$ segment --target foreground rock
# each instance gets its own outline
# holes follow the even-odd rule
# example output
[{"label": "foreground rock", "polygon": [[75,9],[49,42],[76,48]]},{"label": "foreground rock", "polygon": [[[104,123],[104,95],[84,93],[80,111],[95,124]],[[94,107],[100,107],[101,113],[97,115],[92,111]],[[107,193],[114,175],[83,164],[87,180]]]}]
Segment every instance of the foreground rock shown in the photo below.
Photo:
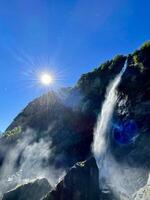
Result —
[{"label": "foreground rock", "polygon": [[103,190],[103,192],[99,190],[99,174],[95,159],[92,157],[86,161],[77,163],[77,164],[73,166],[61,182],[57,185],[55,189],[49,192],[43,199],[44,200],[101,200],[114,200],[113,196],[110,191],[104,192]]},{"label": "foreground rock", "polygon": [[40,200],[44,195],[45,197],[46,193],[50,191],[51,187],[46,179],[37,179],[36,181],[32,182],[19,186],[12,190],[4,194],[2,200]]},{"label": "foreground rock", "polygon": [[61,182],[56,186],[55,190],[53,190],[47,194],[47,196],[42,200],[76,200],[74,199],[81,200],[99,200],[99,188],[98,173],[98,169],[94,158],[92,158],[84,162],[80,162],[73,166]]}]

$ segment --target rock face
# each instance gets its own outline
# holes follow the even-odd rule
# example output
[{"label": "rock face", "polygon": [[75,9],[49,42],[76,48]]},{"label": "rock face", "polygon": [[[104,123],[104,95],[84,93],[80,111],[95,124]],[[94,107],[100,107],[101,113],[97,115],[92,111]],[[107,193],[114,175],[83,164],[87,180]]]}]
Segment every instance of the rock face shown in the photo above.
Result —
[{"label": "rock face", "polygon": [[38,180],[19,186],[12,190],[4,194],[2,200],[40,200],[49,190],[50,192],[51,187],[46,179],[38,179]]},{"label": "rock face", "polygon": [[81,200],[99,200],[100,191],[99,190],[98,170],[96,163],[94,158],[92,158],[88,160],[87,161],[78,163],[70,169],[66,176],[64,178],[56,187],[56,188],[49,193],[47,195],[43,200],[76,200],[74,199]]},{"label": "rock face", "polygon": [[[57,167],[69,167],[81,160],[85,160],[90,153],[90,145],[92,140],[93,118],[82,113],[78,110],[73,110],[73,108],[68,106],[58,95],[53,92],[48,92],[50,93],[44,95],[30,103],[14,120],[12,124],[8,128],[5,135],[0,139],[0,164],[1,166],[4,159],[3,156],[3,150],[1,146],[7,146],[7,152],[13,148],[17,143],[17,141],[25,137],[26,132],[30,129],[35,133],[34,141],[39,141],[41,138],[47,141],[51,141],[51,146],[53,150],[52,155],[49,160],[52,163]],[[21,128],[21,132],[18,134],[17,130],[19,126]],[[84,142],[86,139],[86,143]]]}]

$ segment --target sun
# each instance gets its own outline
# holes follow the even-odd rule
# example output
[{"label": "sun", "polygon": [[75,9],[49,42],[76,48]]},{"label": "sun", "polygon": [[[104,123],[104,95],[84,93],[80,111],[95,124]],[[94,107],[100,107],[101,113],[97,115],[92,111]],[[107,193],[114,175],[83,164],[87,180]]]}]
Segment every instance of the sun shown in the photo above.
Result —
[{"label": "sun", "polygon": [[46,86],[48,86],[53,83],[53,78],[51,74],[47,73],[43,73],[42,75],[41,73],[40,80],[41,84],[42,84]]}]

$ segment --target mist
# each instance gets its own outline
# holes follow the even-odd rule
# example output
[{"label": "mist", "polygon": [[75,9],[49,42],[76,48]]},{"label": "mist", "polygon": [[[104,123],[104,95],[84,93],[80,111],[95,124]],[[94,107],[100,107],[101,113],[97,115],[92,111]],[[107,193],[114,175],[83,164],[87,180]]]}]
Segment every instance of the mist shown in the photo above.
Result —
[{"label": "mist", "polygon": [[18,185],[27,183],[34,180],[38,178],[46,178],[49,182],[52,187],[54,187],[57,182],[63,177],[65,173],[65,169],[57,169],[52,165],[48,164],[49,159],[52,155],[52,150],[51,141],[47,139],[41,139],[38,141],[35,140],[36,136],[36,131],[33,130],[28,128],[26,131],[21,133],[24,136],[17,140],[15,146],[9,150],[8,152],[6,147],[0,147],[3,148],[3,153],[5,154],[5,158],[1,168],[0,169],[0,198],[2,198],[3,193],[4,193],[12,189]]}]

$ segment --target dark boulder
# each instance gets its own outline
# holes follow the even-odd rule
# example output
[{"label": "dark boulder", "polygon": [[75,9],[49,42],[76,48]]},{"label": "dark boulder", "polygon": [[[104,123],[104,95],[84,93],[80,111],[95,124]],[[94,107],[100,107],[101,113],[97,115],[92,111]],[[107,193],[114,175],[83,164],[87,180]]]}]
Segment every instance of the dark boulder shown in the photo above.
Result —
[{"label": "dark boulder", "polygon": [[48,193],[46,197],[42,200],[76,200],[74,199],[81,200],[99,200],[99,179],[98,170],[95,159],[94,158],[90,158],[90,159],[84,162],[80,162],[74,165],[69,171],[62,181],[57,185],[55,189]]},{"label": "dark boulder", "polygon": [[38,179],[33,182],[30,182],[26,184],[22,185],[21,185],[10,191],[4,194],[2,200],[39,200],[44,196],[45,196],[48,191],[50,191],[51,187],[46,179],[42,178],[44,179]]}]

